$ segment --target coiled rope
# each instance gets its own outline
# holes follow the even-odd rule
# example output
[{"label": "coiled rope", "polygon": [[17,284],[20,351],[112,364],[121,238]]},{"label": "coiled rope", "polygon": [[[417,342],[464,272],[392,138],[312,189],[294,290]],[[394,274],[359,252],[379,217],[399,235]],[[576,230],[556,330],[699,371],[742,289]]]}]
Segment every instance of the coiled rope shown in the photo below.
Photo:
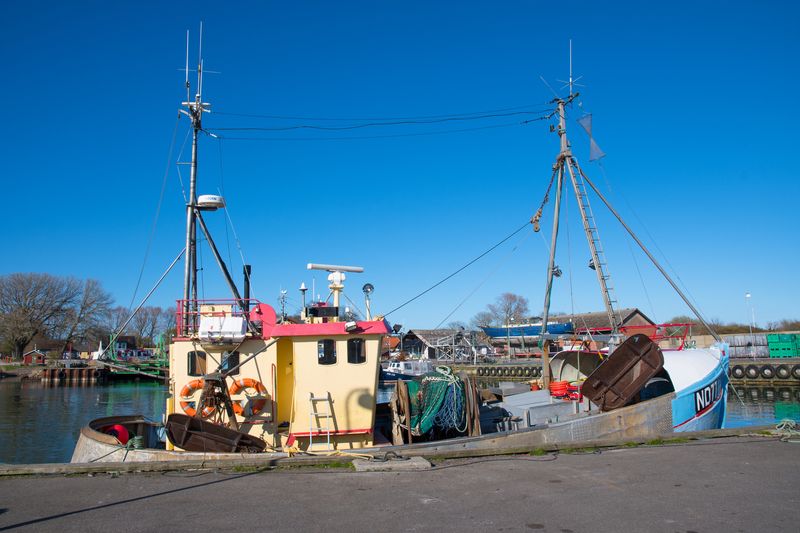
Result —
[{"label": "coiled rope", "polygon": [[794,443],[800,443],[800,431],[795,421],[790,419],[782,419],[781,422],[776,425],[776,429],[778,433],[781,442]]},{"label": "coiled rope", "polygon": [[465,405],[464,386],[460,379],[454,375],[451,369],[446,366],[437,366],[434,372],[426,375],[422,378],[419,390],[417,409],[417,414],[412,417],[412,433],[418,436],[428,433],[434,426],[444,431],[454,430],[463,433],[467,428],[467,422],[465,414]]}]

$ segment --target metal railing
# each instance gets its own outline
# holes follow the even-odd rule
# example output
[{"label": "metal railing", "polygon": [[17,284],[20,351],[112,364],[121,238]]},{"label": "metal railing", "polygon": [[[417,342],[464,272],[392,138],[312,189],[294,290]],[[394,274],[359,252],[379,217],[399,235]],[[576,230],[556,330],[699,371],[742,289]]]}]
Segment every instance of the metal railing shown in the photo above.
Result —
[{"label": "metal railing", "polygon": [[188,338],[199,333],[200,317],[243,317],[249,320],[251,311],[262,303],[256,299],[220,299],[186,300],[181,299],[176,301],[176,333],[178,338]]}]

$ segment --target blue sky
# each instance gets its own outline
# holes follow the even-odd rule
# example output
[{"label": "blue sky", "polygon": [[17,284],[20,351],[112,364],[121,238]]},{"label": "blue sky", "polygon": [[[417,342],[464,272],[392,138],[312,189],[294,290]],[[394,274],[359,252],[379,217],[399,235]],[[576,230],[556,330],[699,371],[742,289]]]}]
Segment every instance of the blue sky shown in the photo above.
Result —
[{"label": "blue sky", "polygon": [[[122,305],[130,303],[154,220],[165,169],[169,169],[160,217],[137,299],[144,294],[183,245],[184,203],[175,166],[190,123],[178,120],[176,147],[167,161],[183,87],[185,32],[190,29],[194,64],[198,23],[203,20],[205,69],[204,97],[218,113],[205,116],[205,128],[309,124],[234,116],[244,114],[334,118],[445,115],[548,103],[553,97],[540,75],[558,90],[568,73],[568,40],[573,38],[575,75],[581,75],[581,106],[570,109],[568,131],[584,168],[710,319],[746,322],[751,313],[744,295],[749,291],[757,323],[799,317],[798,236],[797,104],[798,6],[789,2],[688,2],[652,3],[548,2],[244,2],[224,6],[210,2],[31,2],[0,3],[0,58],[3,66],[0,171],[6,201],[0,219],[4,231],[1,273],[35,270],[100,280]],[[374,284],[373,310],[385,313],[440,280],[524,224],[541,202],[559,146],[546,121],[520,125],[515,115],[494,120],[366,129],[354,133],[246,132],[273,140],[201,139],[199,189],[210,194],[224,189],[244,257],[253,265],[254,296],[275,305],[281,287],[289,290],[290,311],[299,306],[299,284],[325,286],[325,276],[305,271],[307,261],[362,265],[367,272],[348,277],[349,297],[362,309],[361,284]],[[526,230],[452,280],[388,317],[409,327],[432,327],[444,320],[467,320],[506,290],[528,297],[535,315],[542,306],[552,201],[547,208],[541,236]],[[663,321],[689,311],[595,200],[594,205],[618,301]],[[572,199],[567,202],[557,261],[565,272],[553,291],[553,311],[590,311],[603,309]],[[207,215],[220,249],[239,278],[240,254],[222,212]],[[607,154],[602,167],[587,160],[587,141],[574,120],[585,112],[593,113],[595,139]],[[206,248],[201,290],[206,297],[228,296]],[[182,268],[175,269],[151,302],[168,306],[181,295]],[[439,132],[451,133],[358,139],[344,137]],[[456,133],[451,130],[503,123],[510,126]]]}]

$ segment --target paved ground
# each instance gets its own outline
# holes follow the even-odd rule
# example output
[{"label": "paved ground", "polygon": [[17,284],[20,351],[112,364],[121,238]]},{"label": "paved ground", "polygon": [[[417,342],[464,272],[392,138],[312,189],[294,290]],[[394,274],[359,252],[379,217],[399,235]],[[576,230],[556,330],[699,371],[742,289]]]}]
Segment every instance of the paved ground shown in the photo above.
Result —
[{"label": "paved ground", "polygon": [[165,531],[470,531],[629,532],[800,531],[800,445],[754,437],[706,440],[689,444],[617,449],[594,453],[446,461],[429,471],[401,473],[318,472],[305,469],[251,473],[226,473],[18,478],[0,479],[0,531],[153,531],[161,527]]}]

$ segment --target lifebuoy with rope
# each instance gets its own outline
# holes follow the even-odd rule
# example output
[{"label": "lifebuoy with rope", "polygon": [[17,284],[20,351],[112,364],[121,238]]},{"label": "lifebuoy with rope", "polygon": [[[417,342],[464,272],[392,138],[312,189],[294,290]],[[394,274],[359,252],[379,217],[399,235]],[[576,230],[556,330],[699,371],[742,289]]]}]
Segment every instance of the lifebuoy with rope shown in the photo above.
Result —
[{"label": "lifebuoy with rope", "polygon": [[[203,389],[204,385],[204,379],[194,379],[185,385],[180,392],[180,406],[187,415],[191,417],[195,417],[197,413],[193,397],[196,392]],[[205,406],[201,413],[201,418],[208,418],[215,412],[216,408],[212,406]]]},{"label": "lifebuoy with rope", "polygon": [[256,415],[262,411],[266,405],[267,401],[267,389],[260,381],[250,378],[235,379],[233,384],[229,389],[229,393],[233,395],[237,394],[247,389],[251,389],[255,391],[255,395],[249,396],[246,393],[246,398],[242,400],[232,400],[233,410],[238,415],[247,417]]}]

